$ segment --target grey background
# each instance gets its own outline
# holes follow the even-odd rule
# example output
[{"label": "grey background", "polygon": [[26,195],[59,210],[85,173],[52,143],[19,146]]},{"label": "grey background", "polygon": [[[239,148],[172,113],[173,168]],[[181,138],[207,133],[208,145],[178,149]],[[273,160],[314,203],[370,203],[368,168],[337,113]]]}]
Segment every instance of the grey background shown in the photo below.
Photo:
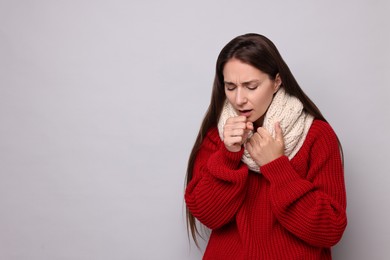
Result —
[{"label": "grey background", "polygon": [[233,37],[248,32],[262,33],[273,40],[306,93],[315,101],[338,134],[344,147],[349,223],[343,239],[334,249],[334,258],[347,260],[386,259],[390,256],[389,153],[389,46],[389,1],[181,1],[177,0],[157,1],[84,1],[22,1],[0,0],[0,259],[95,259],[201,259],[201,252],[189,245],[185,228],[183,189],[187,158],[209,101],[215,61],[221,48]]}]

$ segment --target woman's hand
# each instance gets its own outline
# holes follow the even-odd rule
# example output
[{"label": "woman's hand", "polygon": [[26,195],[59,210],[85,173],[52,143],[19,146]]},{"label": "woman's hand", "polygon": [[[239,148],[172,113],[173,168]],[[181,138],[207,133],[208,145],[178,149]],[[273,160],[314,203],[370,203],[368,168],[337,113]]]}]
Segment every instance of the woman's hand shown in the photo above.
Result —
[{"label": "woman's hand", "polygon": [[223,134],[225,147],[231,152],[237,152],[241,150],[241,146],[246,140],[250,131],[254,129],[253,127],[253,123],[251,122],[247,122],[247,118],[244,116],[235,116],[237,117],[232,117],[227,120],[224,127],[224,131]]},{"label": "woman's hand", "polygon": [[260,166],[262,166],[278,158],[284,154],[284,147],[285,147],[284,143],[282,130],[278,121],[275,125],[275,140],[271,135],[265,128],[261,127],[258,128],[256,133],[252,136],[246,144],[246,147],[250,155],[255,162]]}]

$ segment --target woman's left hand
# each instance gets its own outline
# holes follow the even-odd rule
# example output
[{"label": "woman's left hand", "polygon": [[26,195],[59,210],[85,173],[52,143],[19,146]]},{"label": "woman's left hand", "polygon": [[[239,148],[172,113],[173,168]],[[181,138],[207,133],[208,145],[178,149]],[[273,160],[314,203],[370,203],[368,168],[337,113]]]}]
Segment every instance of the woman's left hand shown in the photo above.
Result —
[{"label": "woman's left hand", "polygon": [[284,143],[282,130],[278,121],[275,125],[275,138],[273,138],[269,132],[265,128],[261,127],[258,128],[256,133],[252,136],[246,144],[246,147],[250,155],[255,162],[260,166],[262,166],[278,158],[284,154],[284,147],[285,147]]}]

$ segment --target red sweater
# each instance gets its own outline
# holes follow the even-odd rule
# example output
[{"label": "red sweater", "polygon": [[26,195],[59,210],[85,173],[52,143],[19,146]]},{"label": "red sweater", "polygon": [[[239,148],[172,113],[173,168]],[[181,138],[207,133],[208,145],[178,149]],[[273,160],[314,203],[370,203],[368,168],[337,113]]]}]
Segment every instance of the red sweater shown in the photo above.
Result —
[{"label": "red sweater", "polygon": [[203,259],[240,260],[292,260],[331,259],[330,247],[336,244],[341,238],[347,224],[346,213],[346,196],[342,164],[336,135],[329,124],[315,119],[303,145],[295,157],[289,160],[285,155],[261,167],[261,174],[249,171],[247,166],[240,161],[244,150],[234,153],[227,150],[219,137],[217,128],[210,129],[197,155],[193,171],[193,177],[186,189],[185,198],[189,210],[199,221],[212,230]]}]

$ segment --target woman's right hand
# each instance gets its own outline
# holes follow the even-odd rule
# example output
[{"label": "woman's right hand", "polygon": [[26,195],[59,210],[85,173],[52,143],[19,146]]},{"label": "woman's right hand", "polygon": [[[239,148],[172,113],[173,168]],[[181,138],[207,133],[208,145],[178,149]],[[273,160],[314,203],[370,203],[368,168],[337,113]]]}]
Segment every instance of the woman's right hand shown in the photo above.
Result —
[{"label": "woman's right hand", "polygon": [[224,133],[223,131],[224,141],[225,147],[231,152],[237,152],[241,150],[242,145],[246,140],[248,136],[250,131],[254,130],[253,124],[252,122],[248,122],[246,117],[244,116],[235,116],[237,117],[232,117],[227,120],[224,127]]}]

